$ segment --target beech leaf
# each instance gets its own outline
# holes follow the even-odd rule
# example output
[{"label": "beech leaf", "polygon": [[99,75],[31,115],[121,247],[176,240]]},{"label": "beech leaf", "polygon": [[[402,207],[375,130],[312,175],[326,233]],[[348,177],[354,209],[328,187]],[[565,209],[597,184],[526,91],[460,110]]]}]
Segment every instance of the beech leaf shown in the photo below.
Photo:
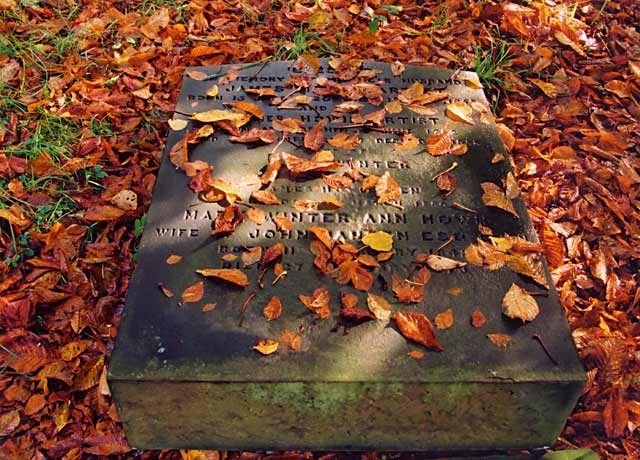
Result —
[{"label": "beech leaf", "polygon": [[186,288],[182,293],[181,297],[183,303],[192,303],[197,302],[201,300],[204,294],[204,285],[203,281],[199,281],[194,284]]},{"label": "beech leaf", "polygon": [[253,348],[261,354],[264,355],[269,355],[276,352],[279,346],[279,342],[269,339],[262,339],[264,340],[259,340],[257,344]]},{"label": "beech leaf", "polygon": [[385,321],[389,321],[391,314],[391,306],[387,300],[380,296],[369,293],[367,300],[369,310],[373,313],[378,320]]},{"label": "beech leaf", "polygon": [[508,317],[513,319],[517,318],[522,320],[523,322],[535,320],[539,313],[539,308],[537,303],[534,298],[523,289],[514,283],[506,293],[502,301],[502,312]]},{"label": "beech leaf", "polygon": [[410,311],[395,313],[394,318],[400,331],[405,338],[412,340],[428,348],[437,351],[443,351],[443,347],[436,339],[431,322],[424,314]]},{"label": "beech leaf", "polygon": [[239,286],[247,286],[249,283],[247,275],[239,269],[220,269],[206,268],[204,269],[197,269],[196,272],[201,275],[207,277],[211,277],[223,280]]},{"label": "beech leaf", "polygon": [[377,251],[387,252],[392,250],[393,242],[393,236],[390,234],[383,231],[379,231],[367,234],[361,239],[362,243],[371,248]]}]

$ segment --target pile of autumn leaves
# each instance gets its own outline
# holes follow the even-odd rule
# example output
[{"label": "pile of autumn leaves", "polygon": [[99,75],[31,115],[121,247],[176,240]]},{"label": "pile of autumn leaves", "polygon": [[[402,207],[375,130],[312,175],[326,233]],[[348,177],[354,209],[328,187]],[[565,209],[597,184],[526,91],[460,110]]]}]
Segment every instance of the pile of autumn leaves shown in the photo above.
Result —
[{"label": "pile of autumn leaves", "polygon": [[[258,186],[250,195],[251,202],[269,206],[283,203],[269,188],[283,170],[290,180],[319,176],[333,190],[347,189],[359,182],[361,191],[374,190],[379,205],[385,204],[401,208],[401,188],[388,171],[379,176],[366,173],[350,162],[346,165],[336,161],[331,151],[322,149],[326,143],[338,149],[355,150],[360,142],[359,129],[384,131],[385,114],[400,112],[405,109],[424,116],[439,113],[431,104],[449,99],[449,93],[437,91],[426,92],[422,83],[416,82],[379,110],[363,114],[361,98],[375,106],[383,103],[382,82],[369,83],[381,71],[361,68],[362,60],[333,58],[329,60],[335,80],[320,76],[314,79],[309,73],[292,74],[284,86],[292,89],[285,95],[278,95],[273,88],[252,88],[244,90],[255,97],[270,98],[270,103],[280,108],[290,109],[311,104],[311,96],[300,93],[310,89],[316,95],[339,97],[347,100],[336,105],[332,115],[339,119],[349,112],[351,124],[340,127],[356,130],[351,134],[339,133],[327,141],[322,128],[332,121],[324,118],[307,131],[300,119],[287,118],[273,120],[272,129],[239,130],[253,119],[262,120],[265,112],[255,103],[247,101],[225,103],[231,110],[215,109],[191,114],[191,119],[202,126],[185,133],[170,151],[170,161],[190,177],[189,186],[203,201],[220,203],[224,206],[213,221],[211,235],[217,238],[231,234],[246,217],[261,226],[268,216],[264,211],[243,201],[239,186]],[[393,236],[385,232],[369,233],[361,239],[364,246],[359,248],[342,240],[334,241],[326,228],[314,226],[307,229],[313,237],[310,248],[316,269],[342,285],[350,284],[357,290],[368,293],[367,310],[357,308],[358,296],[341,292],[340,318],[349,323],[359,323],[369,320],[389,321],[394,319],[400,332],[407,338],[435,351],[442,351],[443,347],[436,339],[431,321],[425,314],[409,311],[399,311],[392,315],[392,307],[384,297],[369,293],[374,281],[373,270],[393,257]],[[249,174],[237,186],[212,176],[213,167],[202,160],[189,161],[189,147],[212,135],[216,129],[227,132],[232,142],[270,144],[280,140],[273,149],[261,174]],[[493,271],[506,266],[548,289],[541,258],[542,246],[514,236],[494,238],[489,228],[481,226],[481,233],[490,237],[490,242],[480,240],[466,249],[466,258],[471,263]],[[399,302],[409,304],[423,302],[425,288],[431,277],[431,270],[439,272],[464,267],[467,263],[432,254],[418,254],[413,262],[417,268],[409,279],[392,274],[392,291]],[[257,283],[262,290],[264,275],[272,268],[275,274],[274,285],[287,274],[281,262],[284,252],[283,244],[278,243],[264,250],[260,247],[247,248],[241,257],[245,268],[259,262],[261,270]],[[539,314],[539,307],[530,293],[514,283],[502,299],[503,313],[508,317],[530,322]],[[520,194],[514,176],[510,172],[504,181],[505,190],[495,183],[482,183],[483,203],[519,217],[511,200]],[[445,114],[451,122],[475,125],[474,110],[480,123],[492,123],[491,115],[483,104],[457,101],[447,104]],[[456,141],[448,121],[444,129],[426,139],[426,152],[433,156],[467,154],[467,145]],[[300,294],[298,298],[305,307],[322,319],[331,317],[329,289],[320,286],[309,295]],[[196,269],[198,274],[243,287],[249,286],[249,279],[241,269]],[[300,349],[301,337],[294,332],[287,331],[277,340],[263,339],[253,348],[265,355],[276,352],[281,342],[294,351]],[[337,210],[343,205],[339,200],[330,197],[319,200],[295,200],[292,206],[301,213],[316,209]],[[311,158],[304,158],[279,150],[292,134],[304,134],[304,148],[312,152]],[[432,179],[445,197],[455,191],[456,180],[450,168]],[[393,151],[417,150],[420,141],[410,131],[394,130],[401,136]],[[281,298],[274,295],[263,309],[263,316],[270,321],[276,320],[282,312]],[[204,284],[200,280],[182,293],[182,302],[197,302],[203,298]],[[435,316],[436,328],[445,329],[453,325],[453,311],[450,309]],[[292,222],[288,217],[278,215],[271,217],[278,231],[291,231]],[[304,57],[295,64],[299,68],[317,72],[318,62],[312,57]],[[510,343],[511,337],[505,334],[486,334],[494,344],[503,347]],[[479,309],[471,314],[471,326],[482,327],[487,321]],[[238,77],[238,71],[232,67],[217,83],[226,84]],[[175,119],[170,122],[172,129],[183,130],[189,125],[187,119]],[[246,299],[241,310],[239,322],[240,327],[249,304],[256,294],[254,290]],[[210,79],[203,71],[189,71],[187,77],[198,80]],[[390,68],[398,76],[405,70],[403,64],[395,63]],[[461,77],[472,89],[482,88],[476,80]],[[219,87],[215,84],[206,91],[209,96],[218,95]],[[492,163],[504,161],[502,154],[495,154]],[[207,303],[202,311],[211,311],[216,304]],[[166,287],[161,286],[165,295],[174,296]],[[174,255],[167,261],[174,264],[178,257]],[[414,352],[412,357],[421,358],[421,352]],[[469,213],[476,211],[457,204]],[[244,214],[239,205],[249,206]],[[339,81],[358,80],[344,85]]]}]

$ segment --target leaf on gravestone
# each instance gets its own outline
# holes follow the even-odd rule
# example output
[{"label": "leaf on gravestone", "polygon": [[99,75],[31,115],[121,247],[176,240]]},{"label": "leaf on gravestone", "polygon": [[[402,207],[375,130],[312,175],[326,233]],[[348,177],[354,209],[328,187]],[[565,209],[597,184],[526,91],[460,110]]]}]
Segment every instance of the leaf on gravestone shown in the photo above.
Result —
[{"label": "leaf on gravestone", "polygon": [[250,208],[246,211],[246,215],[250,220],[258,225],[262,225],[266,220],[267,214],[263,210],[256,208]]},{"label": "leaf on gravestone", "polygon": [[344,308],[355,308],[359,300],[359,299],[357,295],[352,293],[341,292],[340,297],[341,303],[341,307]]},{"label": "leaf on gravestone", "polygon": [[268,163],[265,170],[261,176],[261,183],[264,185],[269,185],[276,179],[282,165],[282,161],[279,154],[270,154],[268,159]]},{"label": "leaf on gravestone", "polygon": [[299,175],[302,175],[310,173],[325,172],[333,170],[341,166],[341,163],[334,161],[316,161],[302,158],[283,152],[282,154],[282,158],[286,167],[294,178]]},{"label": "leaf on gravestone", "polygon": [[398,76],[402,74],[404,72],[405,68],[404,64],[399,61],[394,61],[390,66],[391,71],[394,76]]},{"label": "leaf on gravestone", "polygon": [[317,209],[320,202],[316,200],[305,200],[297,199],[299,200],[294,200],[293,204],[293,208],[300,212],[308,212]]},{"label": "leaf on gravestone", "polygon": [[412,103],[420,98],[424,93],[424,86],[419,82],[414,82],[411,86],[400,92],[398,98],[402,103],[408,104]]},{"label": "leaf on gravestone", "polygon": [[331,188],[339,190],[345,189],[350,187],[353,185],[353,181],[350,177],[346,175],[336,174],[329,175],[323,175],[322,180]]},{"label": "leaf on gravestone", "polygon": [[166,262],[167,264],[172,265],[179,263],[183,258],[184,257],[179,255],[173,254],[172,254],[167,257]]},{"label": "leaf on gravestone", "polygon": [[408,352],[407,355],[412,358],[417,360],[420,359],[424,358],[425,354],[426,353],[416,350],[415,350]]},{"label": "leaf on gravestone", "polygon": [[293,351],[299,351],[301,348],[301,336],[289,330],[285,330],[279,337],[279,342],[281,343],[289,349]]},{"label": "leaf on gravestone", "polygon": [[297,119],[290,118],[286,118],[281,120],[277,119],[273,120],[272,125],[273,128],[278,131],[288,133],[300,133],[304,132],[304,124],[301,120]]},{"label": "leaf on gravestone", "polygon": [[289,109],[296,110],[300,109],[299,105],[310,105],[312,101],[312,97],[305,95],[296,95],[298,96],[289,97],[282,100],[278,98],[273,99],[272,104],[277,104],[279,109]]},{"label": "leaf on gravestone", "polygon": [[378,260],[374,257],[368,254],[362,254],[358,256],[358,262],[363,265],[367,267],[371,267],[375,268],[380,267]]},{"label": "leaf on gravestone", "polygon": [[387,300],[380,296],[369,293],[367,298],[367,302],[369,310],[373,313],[378,320],[385,321],[389,321],[391,314],[391,306]]},{"label": "leaf on gravestone", "polygon": [[443,347],[436,339],[431,322],[424,314],[410,311],[398,312],[393,316],[400,331],[405,338],[412,340],[430,349],[437,351],[443,351]]},{"label": "leaf on gravestone", "polygon": [[329,231],[325,228],[316,226],[312,226],[308,228],[309,233],[310,232],[324,244],[327,248],[332,249],[333,245],[333,241],[332,240]]},{"label": "leaf on gravestone", "polygon": [[457,287],[453,287],[449,289],[448,288],[447,293],[454,296],[458,296],[464,293],[464,292],[463,288]]},{"label": "leaf on gravestone", "polygon": [[465,123],[472,125],[475,125],[472,115],[473,113],[473,108],[466,103],[461,101],[453,102],[448,105],[445,112],[447,116],[453,120]]},{"label": "leaf on gravestone", "polygon": [[380,262],[383,262],[389,260],[394,255],[394,251],[388,251],[386,252],[381,252],[376,255],[376,259]]},{"label": "leaf on gravestone", "polygon": [[389,102],[384,106],[387,112],[391,114],[396,114],[402,112],[403,108],[401,102],[396,99],[393,99],[395,100]]},{"label": "leaf on gravestone", "polygon": [[368,126],[372,126],[371,125],[379,127],[384,125],[385,119],[386,111],[384,108],[379,110],[369,113],[365,115],[358,113],[353,114],[351,118],[352,123],[360,124],[364,124]]},{"label": "leaf on gravestone", "polygon": [[238,269],[220,269],[206,268],[204,269],[197,269],[196,272],[201,275],[207,277],[211,277],[223,280],[236,285],[244,287],[248,285],[249,281],[247,275],[242,271]]},{"label": "leaf on gravestone", "polygon": [[401,189],[399,185],[391,176],[387,170],[378,180],[375,186],[375,191],[378,198],[377,203],[382,204],[397,200],[401,197]]},{"label": "leaf on gravestone", "polygon": [[457,186],[457,179],[451,172],[447,172],[437,177],[436,181],[436,185],[439,190],[447,196],[454,192]]},{"label": "leaf on gravestone", "polygon": [[191,70],[186,73],[186,75],[190,78],[194,80],[201,81],[208,77],[208,75],[204,72],[196,70]]},{"label": "leaf on gravestone", "polygon": [[211,236],[231,234],[243,221],[243,215],[239,207],[234,205],[226,206],[223,211],[219,211],[213,223],[212,222],[213,229],[211,233]]},{"label": "leaf on gravestone", "polygon": [[264,116],[264,113],[262,109],[254,103],[245,101],[241,101],[237,102],[225,102],[224,105],[237,109],[250,114],[259,119],[262,120]]},{"label": "leaf on gravestone", "polygon": [[245,268],[259,262],[262,256],[262,247],[249,247],[244,250],[241,256],[241,259]]},{"label": "leaf on gravestone", "polygon": [[326,161],[334,161],[335,159],[333,153],[329,150],[321,150],[323,151],[316,152],[311,158],[311,160],[319,162]]},{"label": "leaf on gravestone", "polygon": [[282,312],[282,305],[281,300],[279,296],[273,296],[266,305],[263,310],[263,314],[265,318],[269,321],[275,320],[275,319],[279,318]]},{"label": "leaf on gravestone", "polygon": [[426,263],[432,270],[437,271],[450,270],[463,267],[467,265],[467,263],[448,258],[434,254],[417,254],[415,260],[420,263]]},{"label": "leaf on gravestone", "polygon": [[279,342],[269,339],[263,339],[258,341],[258,344],[252,348],[257,351],[263,355],[269,355],[276,352],[279,346]]},{"label": "leaf on gravestone", "polygon": [[340,103],[335,106],[334,111],[340,113],[353,113],[357,112],[365,106],[357,101],[346,101],[341,103]]},{"label": "leaf on gravestone", "polygon": [[360,143],[360,139],[359,132],[355,131],[350,137],[347,133],[339,133],[334,136],[327,141],[331,146],[342,149],[349,150],[355,150]]},{"label": "leaf on gravestone", "polygon": [[496,333],[491,334],[487,334],[487,338],[496,346],[501,348],[505,348],[512,343],[512,338],[509,334]]},{"label": "leaf on gravestone", "polygon": [[410,279],[405,279],[401,277],[394,272],[392,275],[392,290],[400,302],[407,303],[421,303],[424,299],[424,290],[431,277],[431,272],[425,267],[421,267],[419,271]]},{"label": "leaf on gravestone", "polygon": [[376,232],[367,234],[361,239],[362,243],[371,248],[377,251],[391,251],[393,244],[393,236],[390,234],[383,231],[378,231]]},{"label": "leaf on gravestone", "polygon": [[252,192],[250,198],[255,201],[262,204],[267,205],[279,205],[283,203],[281,201],[273,192],[265,190],[257,190]]},{"label": "leaf on gravestone", "polygon": [[229,110],[212,109],[212,110],[192,114],[192,119],[202,122],[207,123],[215,122],[220,121],[232,121],[239,120],[245,117],[243,113],[237,112],[227,111]]},{"label": "leaf on gravestone", "polygon": [[340,316],[342,319],[356,323],[360,323],[364,321],[375,320],[376,316],[372,313],[355,307],[358,302],[358,297],[354,294],[341,292],[341,305]]},{"label": "leaf on gravestone", "polygon": [[178,131],[183,130],[188,124],[188,120],[182,119],[171,119],[167,121],[169,125],[171,130]]},{"label": "leaf on gravestone", "polygon": [[221,256],[222,261],[231,262],[235,261],[238,257],[236,254],[230,253],[228,253]]},{"label": "leaf on gravestone", "polygon": [[324,287],[320,287],[315,290],[311,296],[301,295],[303,294],[298,295],[299,300],[311,311],[318,315],[321,319],[325,319],[331,316],[331,311],[329,305],[330,298],[328,290]]},{"label": "leaf on gravestone", "polygon": [[506,293],[502,301],[502,311],[504,315],[512,319],[518,318],[524,322],[527,321],[532,321],[539,315],[539,308],[537,303],[534,298],[519,286],[514,283]]},{"label": "leaf on gravestone", "polygon": [[218,85],[215,84],[209,88],[206,92],[206,95],[212,97],[214,97],[218,95],[219,93],[219,89]]},{"label": "leaf on gravestone", "polygon": [[373,284],[373,275],[355,260],[348,260],[339,264],[338,269],[338,275],[335,280],[340,284],[347,284],[349,281],[357,289],[361,291],[366,292],[370,289]]},{"label": "leaf on gravestone", "polygon": [[509,172],[505,180],[505,184],[506,194],[507,198],[511,199],[515,199],[519,196],[520,192],[517,182],[512,172]]},{"label": "leaf on gravestone", "polygon": [[483,191],[482,200],[485,205],[499,208],[510,213],[515,217],[518,218],[519,216],[515,209],[511,200],[506,195],[499,186],[491,182],[480,183]]},{"label": "leaf on gravestone", "polygon": [[234,81],[238,78],[238,68],[234,66],[235,67],[232,67],[227,71],[225,75],[224,75],[218,79],[218,83],[221,85],[225,85]]},{"label": "leaf on gravestone", "polygon": [[343,203],[339,200],[335,198],[331,197],[324,197],[323,200],[318,203],[318,209],[323,210],[331,211],[336,210],[342,207]]},{"label": "leaf on gravestone", "polygon": [[268,87],[264,87],[266,88],[248,88],[244,90],[246,93],[255,94],[259,97],[273,97],[277,96],[277,93],[276,93],[274,88]]},{"label": "leaf on gravestone", "polygon": [[170,298],[174,297],[174,294],[169,288],[164,285],[164,283],[158,283],[158,286],[159,288],[165,296],[165,297]]},{"label": "leaf on gravestone", "polygon": [[453,131],[445,125],[442,131],[431,135],[427,137],[426,141],[427,147],[427,151],[430,155],[435,156],[439,156],[447,154],[451,149],[453,145]]},{"label": "leaf on gravestone", "polygon": [[272,217],[272,219],[275,225],[277,230],[287,232],[291,230],[292,226],[292,222],[290,218],[286,216],[282,215],[277,215]]},{"label": "leaf on gravestone", "polygon": [[217,202],[225,200],[231,205],[242,196],[240,192],[236,187],[222,179],[217,178],[208,180],[210,190],[199,197],[204,201],[209,202]]},{"label": "leaf on gravestone", "polygon": [[284,247],[282,243],[276,243],[264,251],[260,260],[260,264],[263,268],[272,262],[276,260],[284,254]]},{"label": "leaf on gravestone", "polygon": [[411,133],[404,133],[402,138],[394,147],[393,152],[399,152],[408,151],[417,148],[419,145],[419,139]]},{"label": "leaf on gravestone", "polygon": [[253,128],[248,131],[244,132],[238,136],[230,136],[229,140],[233,142],[246,143],[255,142],[260,141],[266,144],[274,143],[277,139],[277,133],[273,130],[267,129],[263,129]]},{"label": "leaf on gravestone", "polygon": [[450,328],[453,324],[454,320],[453,309],[449,308],[444,311],[437,314],[434,319],[435,324],[436,328],[444,330]]},{"label": "leaf on gravestone", "polygon": [[324,146],[325,142],[325,137],[323,132],[323,128],[327,123],[326,119],[323,119],[307,132],[304,137],[304,147],[316,152],[320,150]]},{"label": "leaf on gravestone", "polygon": [[485,315],[478,309],[476,309],[472,312],[471,317],[471,325],[475,328],[479,328],[484,326],[487,322]]},{"label": "leaf on gravestone", "polygon": [[[318,73],[320,67],[320,63],[318,57],[314,54],[301,54],[298,59],[301,66],[301,70],[307,70],[311,73],[316,74]],[[313,24],[316,24],[315,20]]]},{"label": "leaf on gravestone", "polygon": [[192,303],[197,302],[201,300],[204,294],[204,281],[199,281],[194,284],[188,287],[182,292],[181,297],[183,303]]},{"label": "leaf on gravestone", "polygon": [[420,115],[426,116],[430,116],[434,115],[438,113],[435,109],[418,104],[408,104],[406,107],[407,109]]},{"label": "leaf on gravestone", "polygon": [[109,205],[95,205],[86,210],[83,215],[83,218],[88,221],[97,222],[106,222],[116,220],[123,216],[125,213],[125,211],[119,208]]},{"label": "leaf on gravestone", "polygon": [[473,90],[483,89],[483,85],[480,82],[476,76],[459,76],[458,78],[464,82],[466,86]]},{"label": "leaf on gravestone", "polygon": [[207,303],[201,308],[201,312],[205,313],[208,312],[212,311],[215,309],[216,305],[215,303]]},{"label": "leaf on gravestone", "polygon": [[13,433],[20,423],[20,414],[18,410],[14,410],[3,413],[0,417],[0,436],[8,436]]},{"label": "leaf on gravestone", "polygon": [[504,260],[508,268],[522,275],[529,277],[534,281],[547,289],[549,288],[549,284],[547,280],[542,261],[539,255],[535,254],[525,254],[515,253],[506,256]]}]

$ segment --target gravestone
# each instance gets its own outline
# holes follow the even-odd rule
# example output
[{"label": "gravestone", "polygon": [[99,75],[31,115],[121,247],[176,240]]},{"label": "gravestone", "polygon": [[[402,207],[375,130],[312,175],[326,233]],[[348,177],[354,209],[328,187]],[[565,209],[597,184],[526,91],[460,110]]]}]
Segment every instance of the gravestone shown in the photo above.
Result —
[{"label": "gravestone", "polygon": [[[429,252],[462,262],[479,239],[495,250],[489,236],[511,235],[538,241],[521,195],[512,200],[515,214],[488,204],[482,184],[493,183],[513,196],[507,179],[512,167],[475,74],[430,67],[408,66],[403,70],[369,60],[351,70],[338,66],[340,78],[353,71],[354,80],[340,81],[328,60],[320,60],[318,73],[288,61],[232,68],[228,66],[190,68],[186,71],[174,118],[179,120],[167,142],[109,370],[109,381],[130,445],[140,448],[203,448],[233,450],[350,450],[487,452],[539,448],[553,444],[584,385],[584,373],[544,260],[536,283],[513,263],[496,268],[469,263],[459,268],[432,272],[421,302],[400,303],[392,287],[393,274],[411,280]],[[350,164],[365,176],[390,174],[403,191],[397,200],[381,204],[374,189],[362,191],[362,179],[341,190],[329,185],[319,172],[292,178],[284,166],[269,189],[283,202],[272,206],[249,200],[272,152],[286,152],[308,160],[315,153],[303,147],[304,133],[292,133],[284,143],[234,143],[219,125],[210,136],[188,147],[188,160],[203,160],[213,166],[212,176],[237,187],[244,220],[232,233],[211,236],[212,225],[224,205],[206,201],[187,186],[191,179],[171,163],[168,152],[201,125],[191,115],[215,109],[242,112],[223,103],[251,102],[263,108],[263,120],[254,118],[241,129],[271,129],[274,119],[301,119],[307,132],[323,119],[330,120],[322,129],[327,141],[340,133],[359,134],[360,140],[353,150],[324,145],[343,166]],[[362,266],[375,280],[368,292],[386,298],[394,312],[415,311],[432,319],[450,307],[453,311],[453,326],[433,330],[444,351],[438,352],[404,337],[393,319],[356,322],[340,316],[340,291],[358,295],[360,309],[367,311],[367,293],[336,281],[337,267],[324,274],[314,264],[312,226],[328,229],[335,245],[354,244],[370,266],[377,256],[379,267]],[[501,303],[513,283],[533,294],[541,314],[530,323],[504,316]],[[250,247],[268,248],[278,243],[284,246],[280,276],[257,262],[245,268],[241,255]],[[298,299],[324,286],[330,294],[331,315],[323,320]],[[361,101],[364,117],[399,98],[406,103],[388,105],[384,119],[372,120],[333,110],[350,97]],[[299,350],[292,350],[283,342],[273,354],[263,355],[253,348],[263,339],[279,340],[285,330],[299,335]],[[246,287],[196,273],[203,268],[239,269],[249,277]],[[393,256],[363,247],[362,237],[381,230],[393,236]],[[306,94],[296,109],[278,108],[270,96],[246,92],[248,88],[272,88],[282,101]],[[293,207],[296,200],[323,200],[329,196],[343,203],[337,210],[330,202],[302,212]],[[443,154],[424,140],[450,129],[453,142]],[[204,297],[198,302],[181,302],[184,289],[204,280]],[[282,315],[270,322],[264,317],[263,308],[274,295],[281,299]],[[312,73],[309,89],[286,85],[292,74],[302,82],[307,71]],[[246,216],[250,206],[268,213],[261,226]],[[396,147],[406,132],[420,140],[415,148]],[[509,334],[511,344],[497,347],[486,334]],[[291,230],[277,230],[271,216],[288,216]],[[457,187],[433,179],[451,168]],[[484,327],[473,327],[470,318],[477,309],[487,318]],[[419,97],[444,91],[446,98],[420,105]],[[336,79],[343,97],[324,94]],[[509,258],[516,249],[503,249],[486,257]],[[471,122],[461,122],[459,110],[473,109]],[[171,254],[183,257],[177,264],[165,263]]]}]

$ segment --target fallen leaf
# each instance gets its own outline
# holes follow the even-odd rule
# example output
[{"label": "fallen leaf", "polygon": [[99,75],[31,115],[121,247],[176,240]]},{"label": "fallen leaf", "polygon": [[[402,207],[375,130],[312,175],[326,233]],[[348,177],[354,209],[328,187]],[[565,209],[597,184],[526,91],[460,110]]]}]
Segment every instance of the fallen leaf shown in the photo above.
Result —
[{"label": "fallen leaf", "polygon": [[402,74],[404,72],[405,68],[404,64],[398,61],[394,61],[390,66],[391,71],[394,76],[398,76]]},{"label": "fallen leaf", "polygon": [[320,150],[324,146],[325,142],[325,137],[323,133],[323,126],[327,123],[324,119],[319,123],[317,124],[305,134],[304,139],[304,147],[316,152]]},{"label": "fallen leaf", "polygon": [[450,328],[453,324],[454,320],[453,310],[450,308],[440,313],[438,313],[435,317],[434,321],[437,329],[446,329]]},{"label": "fallen leaf", "polygon": [[515,217],[518,218],[519,216],[514,207],[512,202],[500,188],[498,185],[490,182],[480,183],[483,191],[482,200],[485,205],[499,208],[510,213]]},{"label": "fallen leaf", "polygon": [[349,150],[354,150],[359,145],[360,141],[359,131],[355,131],[350,137],[347,133],[339,133],[334,136],[327,141],[331,146],[342,149]]},{"label": "fallen leaf", "polygon": [[266,305],[263,310],[263,314],[265,318],[269,321],[275,320],[281,315],[282,311],[282,305],[280,297],[276,296],[273,296]]},{"label": "fallen leaf", "polygon": [[215,303],[207,303],[202,307],[201,311],[205,313],[208,312],[209,312],[215,309],[216,305]]},{"label": "fallen leaf", "polygon": [[336,161],[316,161],[302,158],[283,152],[282,156],[285,166],[290,172],[293,177],[310,173],[325,172],[333,170],[342,165]]},{"label": "fallen leaf", "polygon": [[479,328],[484,326],[487,322],[486,318],[482,312],[478,309],[476,309],[472,312],[471,317],[471,325],[475,328]]},{"label": "fallen leaf", "polygon": [[239,286],[247,286],[249,283],[247,275],[242,271],[238,269],[220,269],[207,268],[203,269],[197,269],[196,272],[201,275],[207,277],[211,277],[223,280]]},{"label": "fallen leaf", "polygon": [[218,85],[215,84],[208,89],[207,88],[206,95],[210,97],[214,97],[218,95],[219,93],[219,89]]},{"label": "fallen leaf", "polygon": [[246,214],[247,218],[258,225],[261,225],[266,221],[267,215],[265,212],[260,209],[256,208],[249,208],[246,212]]},{"label": "fallen leaf", "polygon": [[450,172],[446,172],[446,173],[439,175],[436,180],[436,184],[437,188],[447,196],[454,192],[457,186],[457,180],[455,176]]},{"label": "fallen leaf", "polygon": [[371,248],[377,251],[382,251],[386,252],[392,250],[393,242],[393,236],[390,234],[383,231],[378,231],[376,232],[367,234],[361,239],[362,243]]},{"label": "fallen leaf", "polygon": [[392,275],[392,290],[400,302],[409,303],[421,303],[424,299],[424,290],[431,277],[431,272],[425,267],[421,267],[419,271],[410,279],[403,279],[394,272]]},{"label": "fallen leaf", "polygon": [[299,300],[311,311],[318,315],[321,319],[325,319],[331,316],[331,311],[329,306],[330,298],[328,290],[323,287],[316,289],[311,296],[301,295],[303,294],[298,295]]},{"label": "fallen leaf", "polygon": [[262,247],[249,247],[242,252],[241,259],[245,268],[259,262],[262,256]]},{"label": "fallen leaf", "polygon": [[293,351],[299,351],[301,348],[301,336],[291,331],[286,330],[279,336],[279,342],[288,348]]},{"label": "fallen leaf", "polygon": [[183,258],[184,257],[179,255],[173,254],[172,254],[167,257],[166,262],[167,264],[171,265],[179,263]]},{"label": "fallen leaf", "polygon": [[66,344],[61,348],[60,353],[61,358],[65,361],[70,361],[77,357],[85,351],[87,347],[87,342],[80,340],[76,340]]},{"label": "fallen leaf", "polygon": [[259,343],[252,348],[257,351],[263,355],[269,355],[277,351],[279,344],[278,342],[270,339],[265,339],[257,341]]},{"label": "fallen leaf", "polygon": [[523,289],[514,283],[506,293],[502,301],[502,310],[503,314],[512,319],[518,318],[524,322],[533,320],[539,315],[539,308],[534,298]]},{"label": "fallen leaf", "polygon": [[171,298],[174,297],[174,293],[167,287],[162,283],[158,283],[158,286],[162,292],[167,298]]},{"label": "fallen leaf", "polygon": [[393,151],[396,152],[400,152],[412,150],[419,146],[419,139],[411,133],[404,133],[402,138],[399,142],[395,144]]},{"label": "fallen leaf", "polygon": [[291,230],[292,226],[292,222],[290,218],[283,215],[277,215],[272,217],[272,219],[278,231],[282,231],[287,232]]},{"label": "fallen leaf", "polygon": [[192,114],[192,119],[205,123],[208,123],[222,121],[233,121],[242,119],[244,116],[242,113],[229,111],[227,110],[213,109],[211,110]]},{"label": "fallen leaf", "polygon": [[423,352],[415,350],[408,352],[407,355],[414,359],[420,359],[424,358],[425,354],[424,352]]},{"label": "fallen leaf", "polygon": [[487,334],[487,338],[496,346],[501,348],[505,348],[512,343],[512,337],[507,334],[495,333],[492,334]]},{"label": "fallen leaf", "polygon": [[459,101],[461,102],[453,102],[448,105],[445,112],[447,116],[453,120],[465,123],[472,125],[475,125],[472,115],[473,114],[473,110],[467,103]]},{"label": "fallen leaf", "polygon": [[265,190],[258,190],[253,192],[252,191],[250,198],[255,201],[262,204],[267,205],[279,205],[283,203],[281,201],[273,192]]},{"label": "fallen leaf", "polygon": [[290,118],[286,118],[281,120],[277,119],[273,119],[272,126],[275,130],[287,133],[300,133],[304,132],[304,124],[301,120]]},{"label": "fallen leaf", "polygon": [[260,266],[265,267],[272,262],[276,260],[284,254],[284,247],[282,243],[276,243],[263,252],[262,256],[260,260]]},{"label": "fallen leaf", "polygon": [[246,93],[255,94],[259,97],[273,97],[277,96],[277,93],[276,93],[274,88],[266,87],[264,88],[248,88],[244,90]]},{"label": "fallen leaf", "polygon": [[[86,210],[83,215],[84,219],[88,221],[99,222],[106,222],[116,220],[123,216],[125,213],[125,211],[119,208],[113,206],[107,205],[95,205]],[[4,217],[4,216],[0,214],[0,217]],[[1,212],[6,210],[0,210]]]},{"label": "fallen leaf", "polygon": [[429,319],[423,314],[410,311],[404,312],[397,312],[394,316],[397,325],[404,337],[419,343],[428,348],[437,351],[443,351],[443,347],[437,340],[434,334],[432,325]]},{"label": "fallen leaf", "polygon": [[192,303],[200,301],[203,297],[204,293],[204,285],[203,281],[199,281],[194,284],[188,287],[183,291],[181,296],[183,303]]},{"label": "fallen leaf", "polygon": [[367,302],[369,310],[373,313],[378,320],[384,321],[388,321],[391,316],[391,306],[387,300],[380,296],[369,293],[367,298]]},{"label": "fallen leaf", "polygon": [[333,245],[333,241],[332,240],[329,231],[325,228],[316,226],[312,226],[308,228],[309,233],[310,232],[324,244],[327,248],[332,249]]},{"label": "fallen leaf", "polygon": [[467,265],[467,263],[448,258],[434,254],[416,254],[416,261],[421,263],[425,263],[433,270],[437,271],[450,270],[463,267]]},{"label": "fallen leaf", "polygon": [[382,204],[397,200],[401,197],[401,189],[399,185],[391,176],[387,170],[377,181],[375,187],[375,191],[378,198],[377,203]]},{"label": "fallen leaf", "polygon": [[7,436],[11,434],[17,428],[20,423],[20,415],[17,410],[13,410],[3,413],[0,417],[0,436]]},{"label": "fallen leaf", "polygon": [[243,222],[243,215],[239,207],[234,205],[226,206],[223,211],[219,211],[213,223],[212,222],[213,229],[211,233],[212,236],[230,234]]},{"label": "fallen leaf", "polygon": [[237,102],[227,102],[223,104],[242,111],[248,113],[252,115],[260,120],[262,120],[264,116],[264,113],[262,109],[254,103],[245,101],[241,101]]},{"label": "fallen leaf", "polygon": [[277,133],[273,130],[253,128],[248,131],[241,133],[243,134],[229,136],[229,140],[233,142],[245,143],[256,142],[260,141],[266,144],[272,143],[276,141],[278,137]]},{"label": "fallen leaf", "polygon": [[448,288],[447,293],[454,296],[458,296],[462,294],[463,294],[464,291],[463,288],[457,287],[453,287],[449,289]]},{"label": "fallen leaf", "polygon": [[182,130],[187,127],[188,123],[188,120],[182,119],[171,119],[167,121],[169,125],[171,129],[171,130],[178,131]]},{"label": "fallen leaf", "polygon": [[[47,402],[43,394],[37,393],[31,396],[25,405],[24,410],[24,414],[28,416],[32,416],[36,414],[42,410],[45,406]],[[2,426],[2,422],[0,419],[0,436],[2,431],[1,424]]]}]

